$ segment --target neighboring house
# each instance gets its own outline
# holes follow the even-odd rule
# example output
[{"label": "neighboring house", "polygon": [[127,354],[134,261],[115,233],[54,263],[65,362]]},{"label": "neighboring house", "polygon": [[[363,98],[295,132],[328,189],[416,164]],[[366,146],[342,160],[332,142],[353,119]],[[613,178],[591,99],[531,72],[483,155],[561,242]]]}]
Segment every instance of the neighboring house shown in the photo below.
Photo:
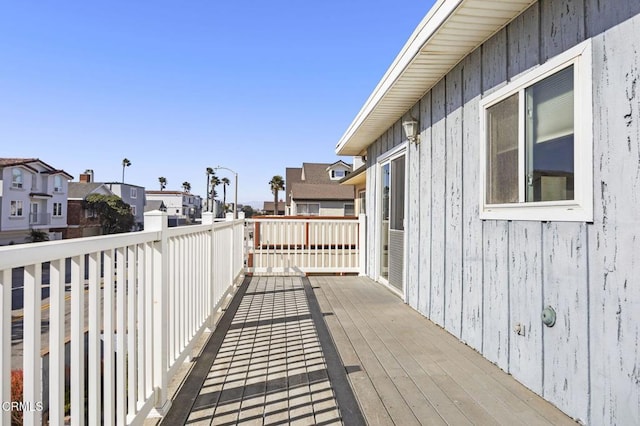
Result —
[{"label": "neighboring house", "polygon": [[[262,210],[264,214],[274,214],[275,207],[273,201],[267,201],[263,202],[263,208]],[[285,204],[284,200],[280,200],[278,204],[278,211],[277,215],[285,215]]]},{"label": "neighboring house", "polygon": [[146,198],[147,202],[156,201],[162,201],[164,204],[169,217],[169,220],[172,225],[178,225],[194,223],[196,218],[201,216],[202,202],[201,197],[184,191],[156,190],[146,190]]},{"label": "neighboring house", "polygon": [[[640,220],[640,1],[563,0],[486,2],[479,0],[439,0],[418,26],[337,145],[337,154],[366,156],[367,259],[366,274],[396,292],[407,303],[583,424],[640,424]],[[403,125],[418,124],[418,140],[403,132]]]},{"label": "neighboring house", "polygon": [[98,215],[89,209],[85,209],[85,201],[88,195],[96,194],[109,196],[114,194],[105,183],[100,183],[92,182],[87,178],[86,173],[80,176],[80,182],[69,182],[68,209],[68,220],[69,226],[63,233],[63,238],[78,238],[102,235],[102,227]]},{"label": "neighboring house", "polygon": [[32,229],[49,233],[49,240],[60,239],[62,230],[67,227],[67,199],[68,181],[73,177],[62,170],[56,169],[41,160],[33,158],[0,158],[0,245],[17,244],[27,242],[30,230]]},{"label": "neighboring house", "polygon": [[144,210],[144,212],[152,211],[156,210],[165,212],[167,211],[167,207],[166,206],[162,200],[151,200],[146,203]]},{"label": "neighboring house", "polygon": [[342,161],[338,161],[332,164],[318,163],[303,163],[302,168],[287,168],[285,181],[286,205],[286,215],[319,216],[352,216],[356,214],[354,202],[354,187],[350,185],[340,185],[340,180],[352,173],[352,166]]},{"label": "neighboring house", "polygon": [[144,215],[146,200],[145,187],[125,183],[113,182],[104,183],[112,192],[120,197],[123,201],[131,206],[131,210],[135,219],[135,223],[133,231],[144,230]]}]

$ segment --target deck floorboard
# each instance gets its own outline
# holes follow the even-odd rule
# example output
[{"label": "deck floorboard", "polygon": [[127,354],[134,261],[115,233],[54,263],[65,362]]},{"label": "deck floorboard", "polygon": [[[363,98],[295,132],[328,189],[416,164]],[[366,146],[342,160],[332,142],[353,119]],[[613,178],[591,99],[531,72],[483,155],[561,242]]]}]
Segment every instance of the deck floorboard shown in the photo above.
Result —
[{"label": "deck floorboard", "polygon": [[209,425],[342,424],[397,425],[519,425],[575,425],[575,422],[460,341],[403,303],[400,298],[381,285],[362,277],[256,277],[251,279],[240,298],[239,305],[224,337],[207,376],[186,415],[186,424]]}]

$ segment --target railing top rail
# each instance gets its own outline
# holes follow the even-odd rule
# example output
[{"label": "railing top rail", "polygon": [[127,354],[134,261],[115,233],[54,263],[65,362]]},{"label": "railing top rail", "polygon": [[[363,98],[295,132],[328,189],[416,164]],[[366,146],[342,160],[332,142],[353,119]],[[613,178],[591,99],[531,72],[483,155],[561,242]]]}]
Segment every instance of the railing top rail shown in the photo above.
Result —
[{"label": "railing top rail", "polygon": [[248,221],[312,221],[358,221],[358,216],[254,216],[246,220]]},{"label": "railing top rail", "polygon": [[15,268],[37,263],[77,256],[104,250],[108,250],[129,245],[142,244],[160,239],[160,233],[156,231],[140,231],[136,232],[62,240],[37,243],[24,244],[0,247],[0,270]]},{"label": "railing top rail", "polygon": [[176,227],[172,227],[167,229],[167,237],[174,237],[196,233],[209,231],[212,227],[215,229],[220,229],[229,227],[233,227],[235,225],[240,222],[244,222],[243,218],[242,220],[226,221],[217,221],[212,224],[189,225]]}]

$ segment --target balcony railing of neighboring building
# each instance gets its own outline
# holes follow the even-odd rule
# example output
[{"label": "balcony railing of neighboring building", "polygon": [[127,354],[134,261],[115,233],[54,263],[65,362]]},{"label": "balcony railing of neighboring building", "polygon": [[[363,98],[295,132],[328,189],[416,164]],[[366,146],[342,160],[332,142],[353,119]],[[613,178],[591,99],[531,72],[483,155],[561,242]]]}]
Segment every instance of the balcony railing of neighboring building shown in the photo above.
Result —
[{"label": "balcony railing of neighboring building", "polygon": [[[214,327],[214,316],[244,270],[254,274],[267,273],[359,272],[364,250],[364,218],[327,218],[321,217],[267,218],[214,221],[213,213],[205,213],[201,225],[169,228],[167,212],[145,212],[145,230],[140,232],[12,246],[0,247],[0,401],[11,401],[11,368],[17,364],[24,372],[23,401],[33,404],[41,403],[51,424],[65,424],[65,406],[70,406],[71,424],[140,424],[145,418],[164,414],[169,408],[168,384],[190,353],[203,332]],[[41,410],[23,411],[25,424],[41,424],[44,417]],[[20,292],[23,311],[17,328],[12,313],[12,301]],[[0,411],[0,424],[10,424],[10,411]],[[41,299],[43,283],[50,288],[47,302]],[[43,315],[48,316],[46,328],[42,327]],[[23,351],[12,350],[21,341]],[[22,329],[22,335],[16,337],[14,331]],[[14,289],[17,277],[21,284]]]},{"label": "balcony railing of neighboring building", "polygon": [[[0,401],[11,401],[11,369],[17,362],[23,371],[23,400],[33,408],[23,412],[24,424],[42,424],[44,407],[51,424],[65,424],[65,405],[70,404],[71,424],[139,424],[152,413],[162,414],[169,408],[167,384],[190,353],[194,344],[207,327],[214,327],[213,316],[243,270],[244,220],[213,223],[212,215],[205,215],[204,224],[185,227],[167,228],[167,213],[155,211],[145,214],[145,231],[105,236],[13,246],[0,247]],[[15,324],[12,315],[12,298],[23,294],[21,352],[13,354]],[[43,310],[42,289],[45,269],[49,288],[48,309]],[[10,411],[1,410],[0,424],[11,424]],[[48,327],[42,328],[43,312],[48,316]],[[13,290],[13,283],[17,278],[23,285]],[[45,348],[47,361],[40,355]]]},{"label": "balcony railing of neighboring building", "polygon": [[51,223],[51,215],[52,214],[44,212],[46,213],[30,213],[29,216],[29,221],[30,225],[50,225]]}]

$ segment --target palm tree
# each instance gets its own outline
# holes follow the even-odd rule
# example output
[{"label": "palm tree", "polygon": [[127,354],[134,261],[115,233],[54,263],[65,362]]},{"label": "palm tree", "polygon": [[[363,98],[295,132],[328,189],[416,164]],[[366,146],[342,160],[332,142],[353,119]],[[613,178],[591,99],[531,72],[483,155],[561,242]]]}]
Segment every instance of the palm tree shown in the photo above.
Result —
[{"label": "palm tree", "polygon": [[206,212],[210,211],[209,205],[210,196],[209,198],[210,186],[210,178],[214,173],[214,172],[213,168],[207,166],[206,171],[207,180],[206,187]]},{"label": "palm tree", "polygon": [[226,177],[225,177],[221,179],[221,183],[223,186],[223,208],[225,209],[225,213],[227,208],[226,199],[226,188],[230,183],[229,179]]},{"label": "palm tree", "polygon": [[210,182],[210,189],[211,187],[209,194],[211,198],[212,202],[212,210],[215,210],[215,204],[214,200],[217,195],[215,188],[220,184],[220,180],[214,173],[211,177]]},{"label": "palm tree", "polygon": [[274,195],[274,215],[278,215],[278,194],[279,190],[284,190],[285,180],[279,175],[274,175],[269,183],[271,191]]},{"label": "palm tree", "polygon": [[160,177],[158,178],[160,185],[160,189],[161,191],[165,189],[167,184],[167,179],[164,177]]},{"label": "palm tree", "polygon": [[124,183],[125,172],[125,168],[131,166],[131,164],[132,164],[130,160],[126,158],[125,157],[122,161],[122,183]]},{"label": "palm tree", "polygon": [[183,190],[188,193],[189,193],[191,188],[191,184],[187,181],[186,181],[182,183]]}]

